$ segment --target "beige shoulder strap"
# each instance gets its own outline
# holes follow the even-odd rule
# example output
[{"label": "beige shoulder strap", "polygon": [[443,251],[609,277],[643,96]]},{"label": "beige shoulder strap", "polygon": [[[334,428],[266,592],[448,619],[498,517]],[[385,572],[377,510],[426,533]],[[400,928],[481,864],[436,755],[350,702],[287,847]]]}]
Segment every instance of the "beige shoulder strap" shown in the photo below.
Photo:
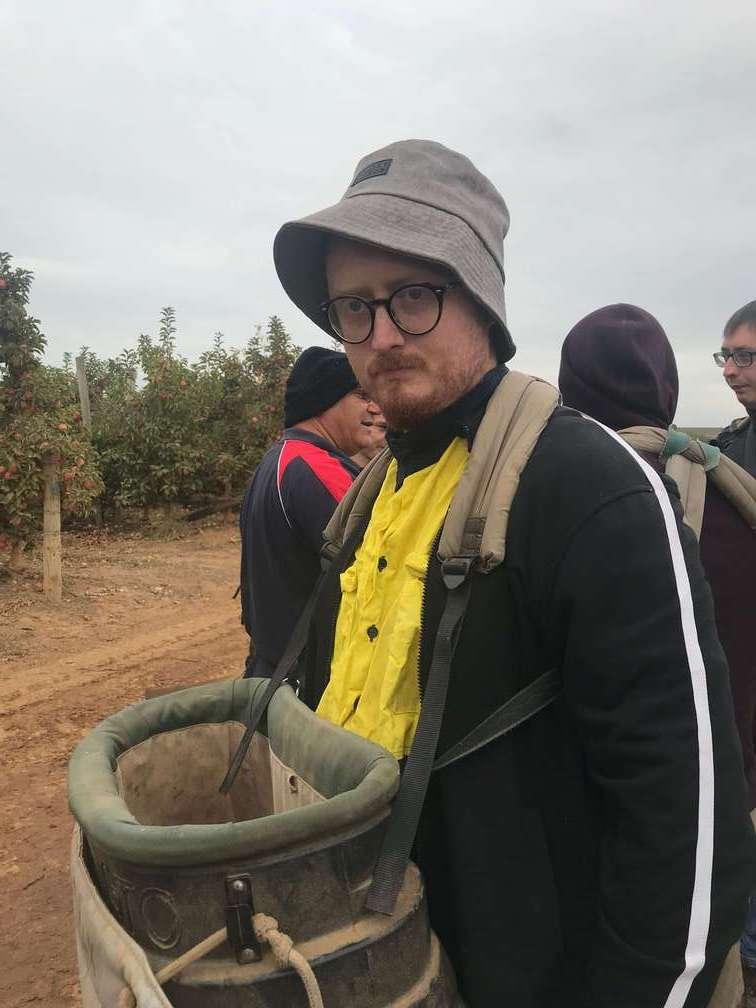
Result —
[{"label": "beige shoulder strap", "polygon": [[700,538],[705,505],[707,478],[703,465],[698,462],[691,460],[686,454],[677,454],[670,457],[665,464],[665,473],[673,479],[677,485],[679,492],[684,515],[684,520],[693,530],[698,538]]},{"label": "beige shoulder strap", "polygon": [[478,554],[479,558],[478,570],[487,573],[503,561],[509,515],[520,477],[538,439],[559,402],[558,390],[542,380],[511,370],[502,380],[491,398],[475,438],[473,447],[453,498],[441,535],[439,556],[442,561],[450,556]]},{"label": "beige shoulder strap", "polygon": [[[674,479],[679,489],[685,521],[700,538],[704,511],[707,476],[742,516],[752,530],[756,530],[756,479],[714,447],[696,440],[673,428],[668,431],[658,428],[638,426],[619,431],[620,435],[636,450],[649,452],[666,459],[665,473]],[[670,446],[672,437],[680,442]]]},{"label": "beige shoulder strap", "polygon": [[324,552],[331,558],[336,555],[347,537],[361,520],[369,516],[375,501],[383,484],[391,458],[390,450],[386,448],[365,466],[338,505],[324,531]]},{"label": "beige shoulder strap", "polygon": [[[649,426],[635,426],[618,431],[619,435],[637,451],[650,453],[662,459],[666,457],[665,474],[671,477],[677,485],[682,505],[684,521],[692,528],[697,538],[700,538],[705,502],[707,478],[705,466],[706,460],[702,452],[696,452],[693,447],[698,443],[672,428],[668,431],[663,429]],[[680,445],[675,445],[675,452],[670,455],[670,432],[681,437]]]},{"label": "beige shoulder strap", "polygon": [[[508,518],[521,473],[536,443],[559,401],[559,393],[554,387],[539,379],[511,370],[502,380],[490,400],[443,526],[438,553],[442,561],[452,556],[479,556],[479,570],[488,573],[504,559]],[[369,516],[385,478],[391,456],[387,448],[363,470],[336,509],[324,533],[326,555],[334,555],[357,523]]]}]

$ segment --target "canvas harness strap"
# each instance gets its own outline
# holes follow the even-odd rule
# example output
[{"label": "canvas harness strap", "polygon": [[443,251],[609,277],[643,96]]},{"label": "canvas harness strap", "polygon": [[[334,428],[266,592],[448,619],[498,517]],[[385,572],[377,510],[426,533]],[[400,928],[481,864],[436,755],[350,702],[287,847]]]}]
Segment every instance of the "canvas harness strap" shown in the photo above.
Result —
[{"label": "canvas harness strap", "polygon": [[639,426],[624,429],[618,432],[634,449],[654,454],[665,462],[665,473],[675,481],[679,490],[685,521],[700,539],[703,518],[707,481],[710,480],[733,506],[752,530],[756,531],[756,479],[740,466],[726,456],[716,447],[695,439],[675,427],[665,430],[652,427]]},{"label": "canvas harness strap", "polygon": [[366,901],[367,909],[389,915],[393,912],[409,859],[434,762],[445,707],[452,660],[470,595],[473,557],[452,557],[442,562],[442,576],[447,595],[444,608],[436,634],[428,680],[423,696],[418,724],[376,863]]}]

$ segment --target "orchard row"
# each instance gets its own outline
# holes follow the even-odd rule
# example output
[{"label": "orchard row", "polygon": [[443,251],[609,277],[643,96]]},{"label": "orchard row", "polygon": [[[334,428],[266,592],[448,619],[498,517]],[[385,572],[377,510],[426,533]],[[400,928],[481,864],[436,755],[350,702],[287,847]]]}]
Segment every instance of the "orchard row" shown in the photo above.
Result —
[{"label": "orchard row", "polygon": [[209,349],[191,364],[177,351],[174,309],[164,308],[157,337],[140,335],[135,347],[107,360],[85,347],[82,351],[91,407],[92,435],[83,424],[76,372],[69,356],[61,369],[44,364],[45,339],[38,321],[27,313],[32,274],[12,267],[9,256],[0,252],[0,552],[17,552],[40,536],[44,461],[55,460],[61,480],[63,514],[87,515],[98,500],[107,515],[113,509],[191,501],[239,492],[267,447],[281,431],[284,382],[297,352],[279,319],[271,317],[264,332],[259,328],[241,352],[225,348],[221,334],[216,334]]}]

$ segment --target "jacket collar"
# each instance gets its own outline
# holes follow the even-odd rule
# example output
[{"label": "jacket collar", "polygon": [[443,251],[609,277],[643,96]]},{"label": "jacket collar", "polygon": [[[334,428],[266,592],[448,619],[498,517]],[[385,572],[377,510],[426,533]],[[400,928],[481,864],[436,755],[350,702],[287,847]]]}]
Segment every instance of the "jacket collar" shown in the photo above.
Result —
[{"label": "jacket collar", "polygon": [[[345,454],[329,440],[315,433],[305,429],[294,426],[285,429],[281,438],[281,442],[290,441],[302,441],[312,444],[338,458],[348,460],[352,466],[351,459]],[[355,471],[358,471],[359,467],[355,467]]]}]

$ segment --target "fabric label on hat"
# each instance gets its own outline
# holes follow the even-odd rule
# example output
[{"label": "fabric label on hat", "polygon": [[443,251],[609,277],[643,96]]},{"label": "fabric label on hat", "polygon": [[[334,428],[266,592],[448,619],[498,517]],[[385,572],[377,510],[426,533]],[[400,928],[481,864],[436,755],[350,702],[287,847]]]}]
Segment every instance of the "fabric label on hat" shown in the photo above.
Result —
[{"label": "fabric label on hat", "polygon": [[387,174],[394,159],[384,159],[371,163],[358,172],[350,186],[350,188],[369,179],[385,175]]}]

